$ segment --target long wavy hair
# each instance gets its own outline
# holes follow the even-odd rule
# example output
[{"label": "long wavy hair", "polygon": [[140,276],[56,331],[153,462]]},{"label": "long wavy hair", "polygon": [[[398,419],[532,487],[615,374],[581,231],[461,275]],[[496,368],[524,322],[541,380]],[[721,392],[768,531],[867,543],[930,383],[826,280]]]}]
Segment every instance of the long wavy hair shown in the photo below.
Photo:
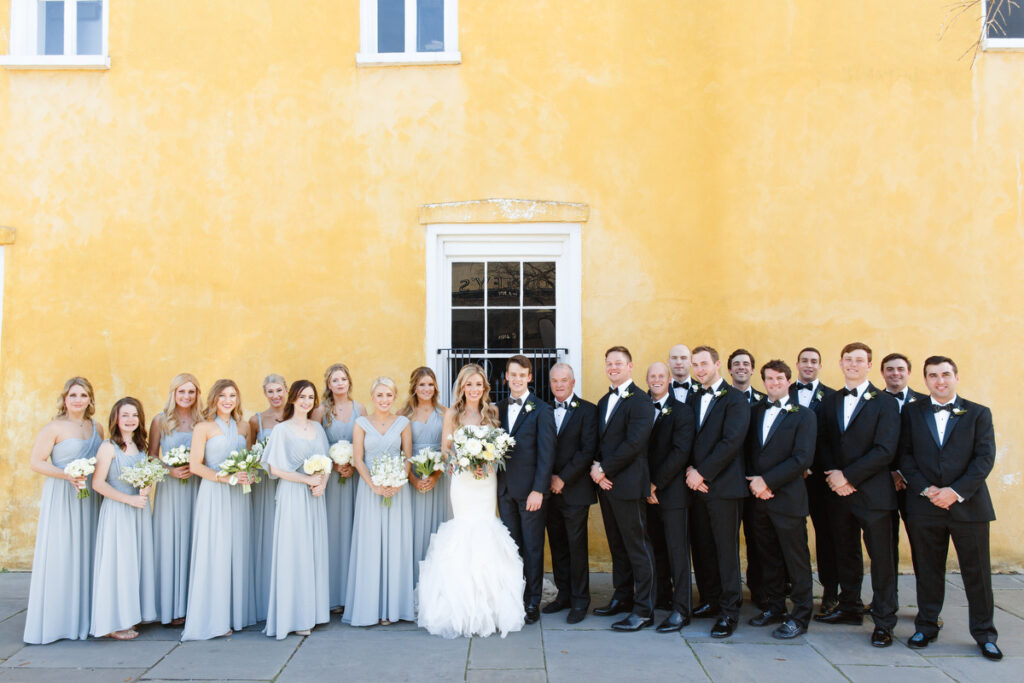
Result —
[{"label": "long wavy hair", "polygon": [[310,410],[310,414],[318,408],[319,402],[316,393],[316,386],[312,381],[303,379],[293,383],[289,389],[287,400],[282,417],[282,421],[291,419],[295,413],[295,408],[294,404],[297,400],[301,391],[308,387],[313,390],[314,404]]},{"label": "long wavy hair", "polygon": [[179,424],[177,413],[177,405],[175,399],[176,390],[187,383],[192,383],[196,389],[196,395],[195,400],[190,410],[190,415],[194,424],[202,420],[201,399],[201,389],[197,379],[192,373],[182,373],[175,376],[171,381],[168,399],[162,413],[161,430],[163,435],[169,435],[176,431]]},{"label": "long wavy hair", "polygon": [[466,407],[465,386],[466,382],[474,375],[480,375],[483,381],[483,394],[481,398],[481,416],[485,423],[493,427],[500,427],[500,420],[497,407],[489,399],[490,386],[483,368],[479,364],[471,363],[462,367],[456,379],[455,388],[456,399],[453,408],[456,414],[455,419],[456,427],[463,426],[462,417]]},{"label": "long wavy hair", "polygon": [[237,396],[236,405],[231,413],[231,418],[238,423],[242,422],[243,416],[241,394],[237,385],[232,379],[219,379],[213,385],[208,396],[204,414],[205,419],[211,421],[217,417],[217,410],[216,406],[219,395],[227,388],[234,388]]},{"label": "long wavy hair", "polygon": [[88,420],[95,412],[95,399],[94,390],[90,382],[85,377],[76,376],[67,380],[58,399],[56,418],[61,418],[67,416],[66,398],[74,386],[80,386],[85,390],[89,397],[89,404],[86,408],[84,416]]},{"label": "long wavy hair", "polygon": [[429,377],[434,383],[434,393],[430,400],[432,408],[436,411],[440,412],[442,407],[438,400],[439,392],[435,373],[429,367],[421,366],[411,372],[409,384],[409,397],[401,409],[398,414],[404,416],[411,418],[420,403],[416,390],[418,383],[425,377]]},{"label": "long wavy hair", "polygon": [[123,450],[127,444],[118,424],[119,410],[125,406],[132,406],[136,408],[138,414],[139,424],[132,434],[132,440],[140,452],[145,453],[147,449],[147,431],[145,425],[145,416],[143,407],[140,401],[132,397],[125,397],[118,400],[113,406],[109,415],[108,426],[111,441]]},{"label": "long wavy hair", "polygon": [[[330,378],[335,372],[340,371],[344,373],[349,382],[349,388],[348,393],[350,401],[353,387],[352,376],[347,366],[342,363],[335,363],[328,367],[324,374],[324,387],[320,402],[324,409],[324,428],[329,427],[334,418],[333,411],[335,404],[333,393],[330,386]],[[353,401],[353,411],[355,408],[354,399]]]}]

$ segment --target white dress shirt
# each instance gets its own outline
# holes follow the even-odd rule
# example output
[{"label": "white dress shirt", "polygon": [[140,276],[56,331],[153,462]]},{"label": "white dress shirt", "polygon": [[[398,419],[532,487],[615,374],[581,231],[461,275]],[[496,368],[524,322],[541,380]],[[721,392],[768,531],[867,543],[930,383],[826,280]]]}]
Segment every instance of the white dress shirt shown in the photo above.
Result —
[{"label": "white dress shirt", "polygon": [[522,405],[518,405],[512,402],[515,397],[510,396],[507,415],[509,428],[510,432],[515,423],[515,422],[526,403],[530,394],[529,390],[520,397],[522,400]]},{"label": "white dress shirt", "polygon": [[888,392],[888,388],[886,391],[892,395],[897,401],[900,412],[902,412],[903,407],[906,405],[906,401],[910,394],[909,386],[906,386],[901,392],[897,393]]},{"label": "white dress shirt", "polygon": [[867,380],[857,387],[856,386],[857,396],[847,395],[843,397],[844,403],[844,431],[848,426],[857,403],[861,400],[868,388],[870,382]]},{"label": "white dress shirt", "polygon": [[[562,422],[568,410],[564,407],[558,406],[554,408],[554,416],[556,427],[556,432],[560,430]],[[572,394],[566,398],[565,403],[570,404],[574,399]],[[556,398],[556,403],[558,402]]]},{"label": "white dress shirt", "polygon": [[668,398],[668,394],[667,392],[662,398],[658,400],[654,400],[653,404],[654,410],[654,421],[656,422],[659,414],[660,414],[666,403]]},{"label": "white dress shirt", "polygon": [[605,424],[607,423],[622,394],[627,392],[632,385],[632,380],[628,379],[616,389],[616,393],[610,393],[606,407]]},{"label": "white dress shirt", "polygon": [[[944,445],[945,439],[945,433],[952,413],[944,410],[938,412],[934,412],[934,417],[939,438],[940,445]],[[955,395],[948,403],[940,403],[931,396],[931,404],[934,406],[947,405],[954,406],[958,396]],[[953,491],[957,496],[958,502],[963,503],[964,499],[961,495],[954,490]],[[921,495],[926,495],[923,491]]]},{"label": "white dress shirt", "polygon": [[712,393],[703,393],[700,400],[700,407],[699,424],[702,424],[705,418],[709,406],[715,393],[719,391],[724,383],[724,379],[719,377],[719,380],[710,388]]},{"label": "white dress shirt", "polygon": [[810,404],[818,388],[820,381],[816,379],[811,382],[812,388],[810,389],[799,389],[797,393],[797,402],[803,407],[810,407]]},{"label": "white dress shirt", "polygon": [[771,406],[766,409],[763,420],[761,444],[764,444],[770,431],[772,425],[781,413],[788,403],[789,399],[788,394],[780,399],[780,407]]},{"label": "white dress shirt", "polygon": [[[690,388],[674,387],[673,386],[672,390],[674,397],[677,401],[685,403],[688,393],[693,386],[694,383],[693,380],[684,380],[690,383]],[[672,381],[678,381],[677,379]]]}]

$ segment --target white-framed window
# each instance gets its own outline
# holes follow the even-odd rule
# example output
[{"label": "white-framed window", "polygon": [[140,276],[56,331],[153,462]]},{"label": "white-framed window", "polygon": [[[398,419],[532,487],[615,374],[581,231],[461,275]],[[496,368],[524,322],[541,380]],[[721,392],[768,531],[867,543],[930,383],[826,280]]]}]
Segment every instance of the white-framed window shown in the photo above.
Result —
[{"label": "white-framed window", "polygon": [[987,50],[1010,49],[1020,50],[1024,48],[1024,3],[1019,0],[982,0],[983,12],[983,28],[982,47]]},{"label": "white-framed window", "polygon": [[102,69],[109,68],[108,43],[108,18],[109,0],[11,0],[9,54],[0,58],[0,64],[9,68],[63,68]]},{"label": "white-framed window", "polygon": [[457,64],[462,62],[458,47],[458,0],[360,0],[360,51],[356,56],[357,66],[376,66],[424,64]]}]

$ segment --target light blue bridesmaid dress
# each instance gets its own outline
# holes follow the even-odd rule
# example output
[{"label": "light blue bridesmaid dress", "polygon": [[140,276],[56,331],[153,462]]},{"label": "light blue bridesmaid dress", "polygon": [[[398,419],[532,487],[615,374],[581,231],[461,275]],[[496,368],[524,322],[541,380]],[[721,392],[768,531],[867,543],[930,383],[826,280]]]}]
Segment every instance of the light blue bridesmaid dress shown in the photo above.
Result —
[{"label": "light blue bridesmaid dress", "polygon": [[[441,476],[430,491],[420,492],[409,482],[412,504],[413,542],[413,571],[414,583],[418,583],[419,562],[425,559],[431,536],[443,523],[452,517],[450,497],[449,492],[450,484],[448,476]],[[417,455],[421,449],[429,447],[433,450],[440,450],[443,419],[440,412],[435,410],[425,423],[411,421],[412,446],[412,456]]]},{"label": "light blue bridesmaid dress", "polygon": [[[347,586],[358,476],[356,472],[348,479],[346,484],[340,484],[338,472],[332,472],[325,491],[329,535],[328,540],[330,576],[330,605],[332,609],[346,605],[345,598]],[[341,440],[352,441],[353,428],[360,413],[358,403],[353,402],[351,415],[349,421],[345,422],[333,419],[327,424],[330,415],[326,415],[323,419],[328,440],[331,445]]]},{"label": "light blue bridesmaid dress", "polygon": [[[393,497],[390,507],[383,505],[383,499],[374,493],[360,478],[358,485],[349,572],[343,621],[354,626],[376,625],[380,620],[415,620],[412,543],[411,495],[415,495],[406,483]],[[398,416],[384,434],[380,434],[366,417],[358,417],[357,424],[365,431],[364,459],[368,469],[372,469],[372,464],[386,452],[401,457],[401,432],[410,421],[404,416]]]},{"label": "light blue bridesmaid dress", "polygon": [[[267,616],[271,575],[270,577],[274,534],[275,502],[278,480],[267,473],[262,475],[261,483],[252,485],[251,501],[253,512],[253,545],[254,589],[257,621],[265,620]],[[265,428],[262,421],[262,413],[256,413],[259,427],[256,440],[261,441],[270,437],[275,425]]]},{"label": "light blue bridesmaid dress", "polygon": [[[268,610],[264,632],[281,640],[294,631],[312,629],[315,625],[330,622],[330,608],[328,556],[328,530],[326,506],[323,495],[314,498],[307,484],[278,479],[275,513]],[[312,423],[313,439],[305,439],[295,431],[291,422],[284,422],[274,429],[264,455],[264,467],[269,471],[270,465],[280,470],[301,471],[305,459],[315,454],[326,455],[329,447],[326,434],[318,423]]]},{"label": "light blue bridesmaid dress", "polygon": [[[253,587],[252,546],[252,509],[248,494],[244,493],[241,485],[233,486],[204,478],[200,485],[194,511],[187,614],[181,640],[202,640],[220,636],[231,630],[239,630],[256,622]],[[216,471],[232,450],[243,450],[246,444],[233,419],[226,423],[218,417],[214,421],[222,432],[206,441],[204,463]]]},{"label": "light blue bridesmaid dress", "polygon": [[[199,489],[200,477],[194,475],[182,480],[168,476],[156,487],[153,516],[155,561],[158,620],[167,625],[175,619],[184,617],[186,612],[194,505]],[[162,434],[160,438],[161,454],[180,446],[190,447],[192,432],[175,431],[170,434]]]},{"label": "light blue bridesmaid dress", "polygon": [[[77,489],[68,481],[47,476],[43,486],[23,640],[30,644],[45,644],[61,639],[84,639],[88,637],[91,615],[92,574],[95,532],[101,496],[92,491],[92,474],[86,479],[91,496],[79,500]],[[90,439],[71,438],[61,441],[53,447],[50,457],[53,465],[61,469],[75,459],[95,457],[101,441],[94,422]]]},{"label": "light blue bridesmaid dress", "polygon": [[[129,629],[140,623],[157,620],[154,562],[153,516],[149,504],[140,509],[110,498],[104,498],[100,510],[97,527],[90,635],[97,637],[104,636],[112,632]],[[115,451],[106,480],[109,485],[121,493],[135,495],[140,490],[118,479],[122,471],[143,461],[148,457],[144,451],[130,455],[109,440]]]}]

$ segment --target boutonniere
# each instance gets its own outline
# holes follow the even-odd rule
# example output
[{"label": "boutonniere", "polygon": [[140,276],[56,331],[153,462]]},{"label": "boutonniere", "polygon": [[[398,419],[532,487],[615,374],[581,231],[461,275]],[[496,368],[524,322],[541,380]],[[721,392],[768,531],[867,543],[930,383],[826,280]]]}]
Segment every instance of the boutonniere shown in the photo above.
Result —
[{"label": "boutonniere", "polygon": [[916,398],[913,396],[908,396],[906,403],[908,403],[908,404],[916,401]]},{"label": "boutonniere", "polygon": [[532,400],[528,400],[524,407],[524,411],[527,413],[531,412],[534,410],[535,406],[534,402]]},{"label": "boutonniere", "polygon": [[752,396],[755,401],[759,401],[764,397],[757,392],[756,391],[752,391]]},{"label": "boutonniere", "polygon": [[714,397],[717,398],[721,398],[726,395],[727,391],[726,387],[719,390],[719,391],[715,392]]},{"label": "boutonniere", "polygon": [[791,413],[795,413],[799,410],[799,406],[794,404],[788,404],[785,408],[785,412]]},{"label": "boutonniere", "polygon": [[967,410],[962,408],[955,408],[952,412],[953,415],[957,416],[961,416],[965,414],[966,414]]},{"label": "boutonniere", "polygon": [[868,401],[872,399],[879,394],[877,391],[871,392],[873,391],[866,391],[863,396],[864,400]]},{"label": "boutonniere", "polygon": [[579,402],[575,400],[573,400],[570,404],[570,409],[575,409],[579,407]]},{"label": "boutonniere", "polygon": [[823,391],[819,389],[815,396],[815,400],[820,401],[822,400],[823,396]]},{"label": "boutonniere", "polygon": [[661,414],[665,416],[669,415],[672,411],[672,409],[670,406],[666,406],[661,409]]},{"label": "boutonniere", "polygon": [[633,396],[633,392],[627,389],[624,393],[620,394],[620,398],[623,399],[627,399]]}]

